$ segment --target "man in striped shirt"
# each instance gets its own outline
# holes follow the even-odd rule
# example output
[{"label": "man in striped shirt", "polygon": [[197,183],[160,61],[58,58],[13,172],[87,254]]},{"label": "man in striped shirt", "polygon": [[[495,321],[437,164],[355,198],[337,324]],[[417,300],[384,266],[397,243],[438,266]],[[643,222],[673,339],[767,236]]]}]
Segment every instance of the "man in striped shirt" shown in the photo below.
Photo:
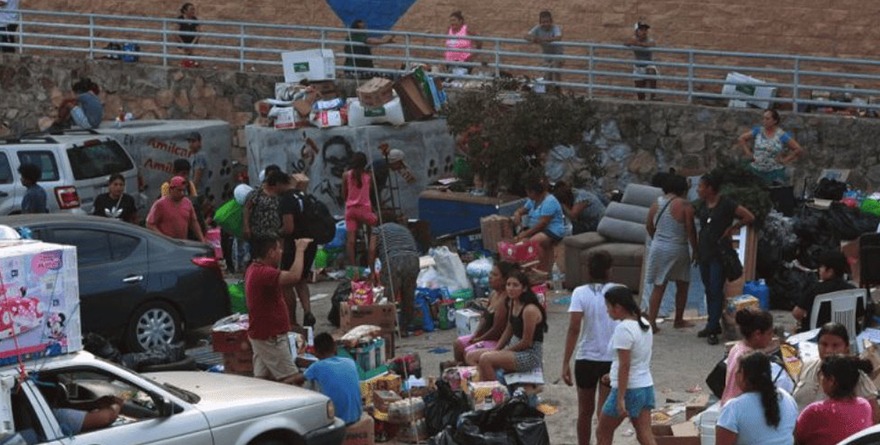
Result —
[{"label": "man in striped shirt", "polygon": [[[407,228],[394,222],[383,224],[373,229],[370,240],[369,263],[371,270],[371,276],[378,279],[385,288],[385,297],[390,301],[399,301],[402,313],[400,330],[402,336],[407,335],[412,321],[414,297],[417,277],[419,272],[419,254],[415,239]],[[375,270],[375,261],[378,257],[381,262],[381,270],[378,277]]]}]

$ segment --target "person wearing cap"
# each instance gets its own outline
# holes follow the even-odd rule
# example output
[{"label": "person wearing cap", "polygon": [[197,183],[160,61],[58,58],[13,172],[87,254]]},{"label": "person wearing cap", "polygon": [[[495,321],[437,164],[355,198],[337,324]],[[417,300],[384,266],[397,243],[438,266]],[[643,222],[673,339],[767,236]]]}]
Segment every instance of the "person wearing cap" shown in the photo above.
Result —
[{"label": "person wearing cap", "polygon": [[150,229],[176,239],[188,239],[188,235],[191,231],[197,240],[204,243],[205,239],[194,208],[192,203],[185,195],[188,183],[186,179],[180,176],[174,176],[168,183],[169,187],[167,196],[163,196],[152,205],[146,220],[146,226]]},{"label": "person wearing cap", "polygon": [[[634,75],[638,76],[635,81],[636,88],[642,89],[646,88],[657,89],[657,81],[655,77],[658,73],[657,67],[652,63],[653,56],[650,48],[655,46],[655,41],[648,36],[649,25],[643,21],[639,21],[634,26],[634,36],[624,44],[633,48],[634,57],[636,61],[633,71]],[[638,91],[637,96],[639,100],[646,100],[646,94]],[[649,100],[654,100],[655,96],[653,92],[649,95]]]},{"label": "person wearing cap", "polygon": [[200,194],[204,191],[204,185],[202,181],[208,165],[206,155],[201,151],[202,147],[202,135],[198,132],[192,132],[187,135],[186,140],[189,145],[189,155],[192,159],[191,165],[192,167],[192,182],[196,191]]},{"label": "person wearing cap", "polygon": [[381,212],[381,204],[385,201],[382,197],[383,191],[388,185],[389,180],[392,171],[400,174],[409,185],[415,181],[415,177],[409,170],[404,160],[404,151],[397,149],[391,149],[388,153],[387,157],[381,157],[375,160],[371,165],[369,170],[373,175],[376,185],[375,192],[371,194],[371,200],[374,208]]},{"label": "person wearing cap", "polygon": [[[193,182],[188,179],[192,168],[190,163],[187,159],[179,158],[174,161],[172,165],[173,171],[173,176],[171,179],[179,177],[183,179],[186,184],[185,195],[194,198],[198,196],[197,190]],[[165,181],[160,187],[160,196],[164,197],[170,195],[170,178],[169,181]]]}]

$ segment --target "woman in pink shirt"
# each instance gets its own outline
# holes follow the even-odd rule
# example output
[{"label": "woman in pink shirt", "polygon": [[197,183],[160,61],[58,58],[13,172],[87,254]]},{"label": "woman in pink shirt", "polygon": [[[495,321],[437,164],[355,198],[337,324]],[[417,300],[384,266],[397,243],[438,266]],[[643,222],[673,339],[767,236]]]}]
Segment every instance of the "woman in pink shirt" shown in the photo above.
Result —
[{"label": "woman in pink shirt", "polygon": [[727,360],[727,370],[724,390],[721,400],[722,406],[732,399],[743,393],[743,389],[736,383],[736,374],[739,368],[739,359],[750,352],[767,348],[773,338],[773,317],[769,312],[752,308],[746,308],[737,311],[735,319],[743,339],[735,344],[728,353]]},{"label": "woman in pink shirt", "polygon": [[456,62],[471,62],[474,57],[473,53],[466,50],[473,49],[481,49],[481,41],[468,39],[467,36],[477,36],[477,33],[468,28],[461,11],[454,11],[449,18],[450,24],[448,31],[448,38],[445,43],[447,50],[444,54],[448,70],[451,70],[456,67],[461,67],[470,72],[470,67],[458,65]]},{"label": "woman in pink shirt", "polygon": [[378,219],[372,208],[370,196],[371,175],[365,171],[367,161],[365,153],[359,152],[353,153],[348,169],[343,175],[343,183],[342,192],[345,203],[346,251],[349,265],[357,266],[355,259],[355,242],[359,225],[375,226]]},{"label": "woman in pink shirt", "polygon": [[820,367],[819,377],[822,390],[829,398],[808,405],[798,417],[795,429],[795,438],[798,445],[818,445],[835,444],[852,435],[873,425],[871,406],[868,401],[855,395],[855,389],[862,372],[870,373],[872,369],[870,362],[855,357],[840,355],[833,355],[825,358]]}]

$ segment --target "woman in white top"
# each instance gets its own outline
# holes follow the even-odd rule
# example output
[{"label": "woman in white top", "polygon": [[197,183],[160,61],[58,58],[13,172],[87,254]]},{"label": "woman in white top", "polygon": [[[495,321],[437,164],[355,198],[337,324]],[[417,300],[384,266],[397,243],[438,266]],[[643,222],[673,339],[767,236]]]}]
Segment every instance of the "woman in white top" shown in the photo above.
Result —
[{"label": "woman in white top", "polygon": [[790,445],[794,443],[793,434],[798,413],[795,401],[788,393],[775,387],[771,375],[770,359],[762,351],[754,351],[739,358],[739,366],[736,374],[737,384],[745,392],[728,402],[722,409],[716,427],[716,445]]},{"label": "woman in white top", "polygon": [[610,318],[621,321],[615,328],[609,347],[616,352],[609,375],[611,390],[600,415],[597,432],[597,444],[602,445],[611,445],[614,432],[627,415],[636,431],[637,441],[642,445],[654,445],[655,442],[651,427],[651,411],[655,406],[653,380],[650,371],[650,364],[652,353],[653,335],[649,325],[642,319],[640,308],[633,299],[631,290],[621,285],[605,292],[605,302]]},{"label": "woman in white top", "polygon": [[589,445],[591,437],[592,417],[595,411],[597,390],[598,386],[598,407],[603,405],[610,390],[609,386],[599,384],[602,377],[610,371],[613,355],[607,346],[618,323],[609,316],[605,304],[604,294],[612,288],[621,285],[609,282],[612,259],[607,251],[597,251],[588,259],[588,268],[590,276],[594,282],[577,287],[573,292],[569,309],[570,319],[566,340],[562,370],[562,379],[569,386],[573,385],[570,363],[576,342],[578,347],[575,363],[575,380],[577,384],[578,412],[577,428],[579,445]]}]

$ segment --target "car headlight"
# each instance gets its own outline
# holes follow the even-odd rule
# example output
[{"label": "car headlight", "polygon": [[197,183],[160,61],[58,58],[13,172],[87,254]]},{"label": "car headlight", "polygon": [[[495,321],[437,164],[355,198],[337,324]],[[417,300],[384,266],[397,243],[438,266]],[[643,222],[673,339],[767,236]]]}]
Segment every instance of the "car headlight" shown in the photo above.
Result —
[{"label": "car headlight", "polygon": [[332,401],[328,399],[326,409],[328,418],[331,419],[335,418],[335,408]]}]

